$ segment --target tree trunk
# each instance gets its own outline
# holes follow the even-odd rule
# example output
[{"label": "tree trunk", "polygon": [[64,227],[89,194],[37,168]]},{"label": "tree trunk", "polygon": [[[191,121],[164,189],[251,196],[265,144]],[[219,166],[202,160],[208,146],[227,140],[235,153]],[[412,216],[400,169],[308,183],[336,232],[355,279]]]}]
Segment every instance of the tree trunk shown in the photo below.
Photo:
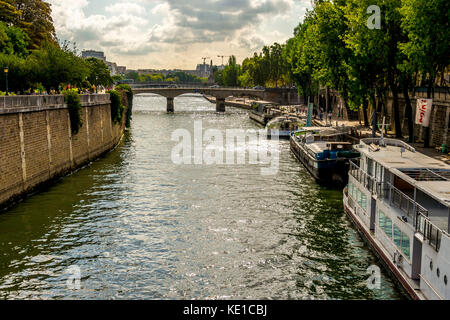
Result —
[{"label": "tree trunk", "polygon": [[364,98],[363,105],[363,111],[364,121],[364,125],[365,127],[369,127],[370,126],[368,118],[368,105],[369,103],[367,98]]},{"label": "tree trunk", "polygon": [[399,114],[399,105],[398,92],[398,88],[395,82],[393,73],[389,75],[389,80],[390,86],[393,96],[393,107],[394,117],[395,135],[397,139],[401,139],[402,137],[402,131],[400,119]]},{"label": "tree trunk", "polygon": [[377,127],[377,103],[375,94],[372,94],[371,98],[373,107],[372,120],[372,138],[374,138],[376,137]]},{"label": "tree trunk", "polygon": [[406,104],[405,111],[405,117],[407,118],[408,124],[408,131],[409,137],[408,142],[410,143],[414,142],[414,130],[413,115],[411,101],[409,95],[407,82],[406,84],[406,80],[403,86],[403,93],[405,100]]}]

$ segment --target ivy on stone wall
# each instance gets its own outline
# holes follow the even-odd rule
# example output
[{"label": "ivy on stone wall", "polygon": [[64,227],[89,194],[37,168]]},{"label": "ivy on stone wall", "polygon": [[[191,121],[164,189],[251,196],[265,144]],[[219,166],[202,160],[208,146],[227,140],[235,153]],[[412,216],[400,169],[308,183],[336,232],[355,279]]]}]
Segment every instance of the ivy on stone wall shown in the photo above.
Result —
[{"label": "ivy on stone wall", "polygon": [[74,91],[66,91],[64,94],[66,104],[67,104],[69,112],[70,117],[71,127],[72,134],[77,134],[82,126],[83,125],[82,116],[82,107],[80,97],[78,93]]},{"label": "ivy on stone wall", "polygon": [[107,92],[110,94],[111,106],[111,117],[112,121],[116,124],[121,122],[123,118],[124,109],[125,109],[123,105],[122,104],[122,98],[121,93],[115,90],[112,90]]},{"label": "ivy on stone wall", "polygon": [[126,127],[130,129],[132,117],[133,96],[132,88],[128,85],[126,84],[122,84],[115,87],[116,90],[121,90],[125,92],[127,96],[128,100],[128,106],[126,114]]}]

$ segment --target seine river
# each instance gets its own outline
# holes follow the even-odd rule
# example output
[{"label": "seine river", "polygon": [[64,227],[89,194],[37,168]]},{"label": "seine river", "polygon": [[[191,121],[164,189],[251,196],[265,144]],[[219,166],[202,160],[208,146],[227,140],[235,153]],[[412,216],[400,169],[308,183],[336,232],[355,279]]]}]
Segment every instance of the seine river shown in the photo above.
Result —
[{"label": "seine river", "polygon": [[175,98],[175,114],[166,114],[166,99],[152,95],[135,97],[132,129],[125,136],[119,147],[104,158],[60,181],[55,185],[29,198],[0,216],[0,299],[300,299],[405,299],[382,270],[380,289],[371,290],[367,288],[368,267],[379,263],[360,238],[344,213],[341,192],[319,187],[289,151],[289,142],[280,141],[279,172],[275,175],[261,175],[261,165],[175,165],[170,154],[177,143],[170,139],[175,129],[186,129],[194,135],[194,122],[202,120],[203,130],[260,129],[249,118],[245,111],[229,108],[225,114],[216,114],[214,105],[199,97],[190,96]]}]

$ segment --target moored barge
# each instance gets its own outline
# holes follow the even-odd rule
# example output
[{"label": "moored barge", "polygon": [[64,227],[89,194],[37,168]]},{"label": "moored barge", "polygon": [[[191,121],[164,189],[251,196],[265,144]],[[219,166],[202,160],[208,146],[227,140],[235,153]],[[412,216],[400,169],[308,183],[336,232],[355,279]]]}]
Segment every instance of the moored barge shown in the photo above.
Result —
[{"label": "moored barge", "polygon": [[348,180],[349,160],[355,158],[359,158],[359,153],[352,149],[352,143],[345,141],[346,133],[340,132],[334,128],[320,127],[305,127],[294,133],[290,140],[290,145],[291,149],[294,154],[315,179],[319,184],[332,186],[343,187],[347,184]]},{"label": "moored barge", "polygon": [[269,102],[253,102],[251,106],[251,110],[249,113],[249,117],[253,120],[264,126],[266,126],[268,122],[280,114],[281,112],[275,108],[279,105]]}]

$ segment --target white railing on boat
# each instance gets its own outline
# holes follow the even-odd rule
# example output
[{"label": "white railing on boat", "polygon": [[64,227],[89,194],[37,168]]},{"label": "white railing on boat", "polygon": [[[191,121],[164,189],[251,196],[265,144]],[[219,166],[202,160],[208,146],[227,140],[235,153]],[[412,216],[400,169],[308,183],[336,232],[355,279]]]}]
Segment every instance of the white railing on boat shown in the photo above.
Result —
[{"label": "white railing on boat", "polygon": [[439,251],[443,234],[450,238],[449,233],[437,227],[429,218],[429,211],[413,199],[391,184],[389,183],[381,183],[360,168],[357,164],[350,160],[350,175],[360,183],[368,190],[379,198],[384,200],[390,205],[399,209],[406,215],[404,216],[412,219],[412,224],[416,231],[417,232],[423,235],[424,239],[437,251]]},{"label": "white railing on boat", "polygon": [[398,147],[403,148],[414,153],[416,152],[415,148],[414,148],[405,142],[400,140],[387,138],[366,138],[361,140],[361,142],[367,145],[369,145],[373,144],[379,146],[386,145]]},{"label": "white railing on boat", "polygon": [[359,167],[354,161],[350,161],[350,175],[352,176],[367,189],[373,194],[375,194],[376,188],[376,179],[368,174]]}]

